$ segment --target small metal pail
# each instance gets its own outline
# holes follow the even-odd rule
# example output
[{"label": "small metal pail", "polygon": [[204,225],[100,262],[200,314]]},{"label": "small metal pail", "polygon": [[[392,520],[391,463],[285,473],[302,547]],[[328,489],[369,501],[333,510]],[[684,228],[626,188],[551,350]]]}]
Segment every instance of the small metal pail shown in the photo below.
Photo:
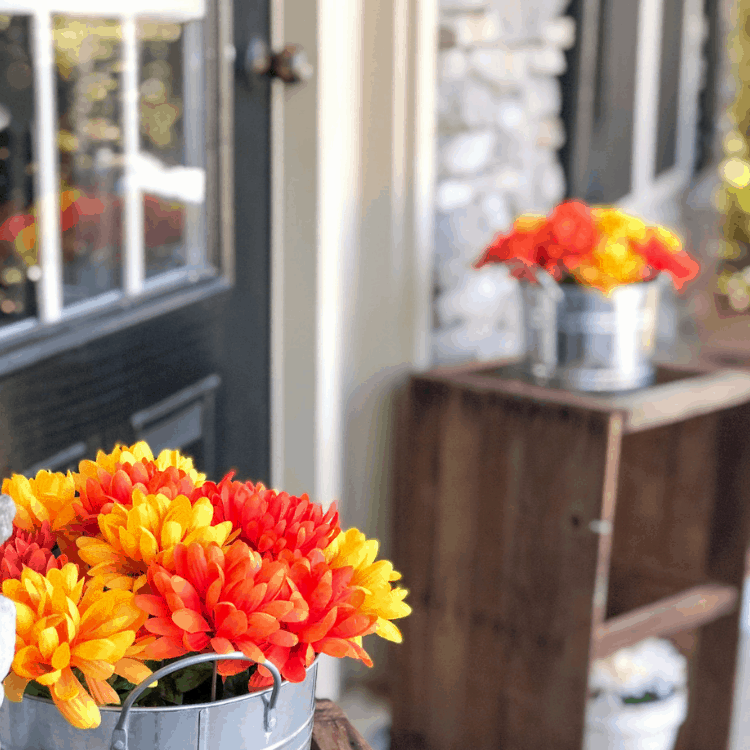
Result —
[{"label": "small metal pail", "polygon": [[267,661],[264,665],[273,673],[274,687],[256,693],[204,704],[151,708],[132,708],[133,703],[148,685],[168,674],[198,663],[223,659],[249,660],[244,654],[236,652],[231,654],[202,654],[191,656],[160,669],[135,688],[124,702],[122,708],[100,707],[101,725],[94,729],[78,729],[69,724],[50,700],[26,696],[21,703],[4,702],[0,710],[0,748],[8,750],[309,750],[312,737],[317,669],[317,660],[308,668],[305,680],[300,683],[283,682],[277,669]]},{"label": "small metal pail", "polygon": [[541,285],[524,285],[524,315],[527,351],[522,369],[536,382],[574,390],[594,392],[616,392],[636,389],[652,384],[655,373],[653,359],[661,279],[616,287],[608,297],[595,289],[574,285],[560,285],[561,299],[557,302]]}]

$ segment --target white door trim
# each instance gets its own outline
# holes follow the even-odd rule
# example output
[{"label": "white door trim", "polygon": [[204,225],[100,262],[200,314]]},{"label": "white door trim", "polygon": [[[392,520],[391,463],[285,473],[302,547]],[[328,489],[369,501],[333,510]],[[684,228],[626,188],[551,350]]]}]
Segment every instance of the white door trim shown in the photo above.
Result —
[{"label": "white door trim", "polygon": [[[378,279],[364,278],[361,261],[362,219],[369,209],[363,192],[366,158],[390,161],[391,222],[382,251],[390,261],[389,278],[403,308],[407,298],[408,315],[401,319],[414,343],[406,358],[421,369],[430,365],[434,208],[438,0],[391,0],[379,11],[392,14],[394,37],[375,50],[377,70],[393,71],[384,117],[391,116],[390,143],[363,147],[363,95],[374,95],[375,85],[363,73],[362,42],[366,0],[271,0],[271,40],[274,50],[292,42],[304,46],[315,72],[312,81],[294,87],[273,82],[271,112],[271,485],[295,494],[307,493],[322,504],[344,499],[344,473],[346,400],[359,365],[351,352],[353,306],[357,306],[357,284],[378,283]],[[318,696],[337,699],[340,688],[340,662],[323,658],[319,669]],[[386,322],[379,334],[389,336]]]}]

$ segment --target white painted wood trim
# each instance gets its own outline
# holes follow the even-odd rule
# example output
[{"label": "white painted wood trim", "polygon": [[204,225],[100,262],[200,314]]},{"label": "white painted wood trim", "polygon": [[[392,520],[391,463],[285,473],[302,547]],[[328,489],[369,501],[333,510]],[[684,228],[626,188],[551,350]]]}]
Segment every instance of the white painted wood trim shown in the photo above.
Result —
[{"label": "white painted wood trim", "polygon": [[[207,243],[205,217],[205,154],[204,91],[205,81],[203,59],[203,30],[201,22],[192,22],[185,25],[183,31],[182,46],[184,78],[183,83],[183,119],[185,164],[196,177],[200,174],[204,183],[203,198],[199,204],[189,203],[185,206],[185,221],[184,242],[186,247],[185,260],[188,267],[199,267],[205,263],[205,254]],[[188,174],[187,170],[181,170],[180,175]]]},{"label": "white painted wood trim", "polygon": [[649,189],[653,181],[657,143],[658,106],[662,32],[663,0],[641,0],[638,24],[634,113],[633,154],[631,185],[633,193],[637,196],[642,194]]},{"label": "white painted wood trim", "polygon": [[[0,0],[0,14],[43,14],[90,15],[103,17],[119,15],[122,11],[118,6],[99,0]],[[181,21],[203,17],[205,13],[205,0],[127,0],[127,13],[163,18],[174,21]]]},{"label": "white painted wood trim", "polygon": [[37,170],[35,183],[37,216],[37,242],[41,272],[37,293],[40,321],[44,324],[52,324],[60,321],[63,304],[62,259],[59,190],[59,174],[57,144],[57,117],[56,76],[52,36],[52,19],[49,12],[37,12],[32,23],[34,66],[35,102],[37,124],[34,132]]},{"label": "white painted wood trim", "polygon": [[413,192],[414,304],[414,332],[415,348],[413,361],[416,369],[422,371],[429,369],[431,362],[432,315],[435,214],[434,199],[437,170],[437,70],[439,11],[437,0],[414,0],[413,22],[415,26],[415,46],[413,51],[415,87]]},{"label": "white painted wood trim", "polygon": [[124,187],[123,226],[124,231],[123,278],[125,295],[136,298],[142,292],[145,275],[144,230],[144,215],[143,198],[137,172],[140,148],[139,85],[139,45],[137,35],[137,24],[134,16],[122,17],[122,52],[123,58],[122,81],[123,131],[123,179]]},{"label": "white painted wood trim", "polygon": [[[284,111],[284,84],[276,80],[271,84],[270,123],[270,252],[271,258],[270,323],[270,366],[271,370],[270,399],[270,480],[273,487],[281,488],[284,476],[285,432],[284,324],[285,301],[284,210],[285,184],[284,159],[285,126]],[[283,46],[284,32],[284,0],[272,0],[270,4],[270,44],[272,49],[278,49]]]}]

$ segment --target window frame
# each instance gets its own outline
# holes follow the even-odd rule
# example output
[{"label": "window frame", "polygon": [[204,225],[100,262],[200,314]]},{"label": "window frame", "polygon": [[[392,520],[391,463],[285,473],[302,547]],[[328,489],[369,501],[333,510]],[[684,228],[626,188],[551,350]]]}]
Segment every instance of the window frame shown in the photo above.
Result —
[{"label": "window frame", "polygon": [[[146,279],[144,268],[133,268],[132,254],[123,246],[123,286],[66,307],[62,305],[62,272],[60,247],[53,253],[41,252],[42,276],[36,287],[38,315],[0,328],[0,377],[59,353],[229,291],[234,286],[233,167],[233,67],[235,52],[232,39],[231,0],[205,0],[205,13],[202,17],[204,98],[205,190],[205,245],[202,249],[204,258],[214,257],[220,268],[180,268]],[[127,17],[120,13],[88,12],[96,6],[95,0],[75,0],[71,4],[60,0],[32,0],[29,12],[18,10],[25,0],[5,4],[0,0],[0,12],[16,15],[29,15],[34,29],[32,39],[47,35],[49,56],[40,62],[37,45],[33,49],[34,83],[43,87],[35,97],[35,101],[49,92],[54,62],[50,20],[54,14],[117,17],[126,27]],[[35,114],[36,122],[47,109],[47,123],[39,122],[36,148],[37,160],[53,158],[54,170],[36,170],[46,175],[46,184],[35,186],[40,238],[60,237],[59,190],[54,189],[59,182],[55,108],[57,103],[53,97],[51,104]],[[151,8],[172,9],[180,3],[167,0],[148,0]],[[143,192],[131,183],[131,200],[124,203],[126,207],[137,194],[141,207]],[[54,198],[51,206],[42,204],[38,197],[51,193]],[[132,13],[129,32],[134,36],[137,17]],[[131,66],[138,61],[132,58],[133,49],[131,40]],[[146,258],[141,251],[141,267]]]},{"label": "window frame", "polygon": [[[638,0],[638,30],[636,48],[635,86],[633,106],[633,140],[631,152],[632,169],[629,192],[615,202],[619,207],[653,220],[660,220],[660,209],[676,201],[681,193],[693,180],[698,130],[702,32],[696,25],[705,23],[702,0],[685,0],[683,7],[681,49],[679,76],[675,165],[657,176],[658,119],[663,0]],[[569,69],[563,77],[563,114],[569,133],[569,140],[562,150],[561,156],[565,166],[569,196],[584,196],[589,178],[589,156],[594,113],[594,101],[601,0],[578,0],[571,9],[578,25],[578,42],[567,54]]]}]

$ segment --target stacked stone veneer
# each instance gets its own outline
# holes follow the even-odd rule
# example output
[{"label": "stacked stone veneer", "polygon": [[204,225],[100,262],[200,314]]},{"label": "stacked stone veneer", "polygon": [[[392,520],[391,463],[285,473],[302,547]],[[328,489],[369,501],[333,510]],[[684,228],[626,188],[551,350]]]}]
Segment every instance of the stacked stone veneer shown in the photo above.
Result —
[{"label": "stacked stone veneer", "polygon": [[[15,653],[15,627],[16,617],[15,604],[4,597],[0,596],[0,706],[3,702],[4,692],[1,682],[9,671]],[[14,502],[9,496],[0,494],[0,545],[8,539],[12,532],[12,522],[16,511]]]},{"label": "stacked stone veneer", "polygon": [[440,43],[438,81],[438,179],[436,190],[435,319],[433,352],[436,362],[517,353],[522,347],[519,289],[503,268],[495,268],[479,273],[471,270],[471,264],[495,233],[508,229],[517,214],[529,211],[548,212],[565,194],[564,175],[556,155],[565,137],[560,117],[561,91],[557,77],[565,71],[565,49],[574,44],[575,28],[572,18],[563,15],[570,0],[440,0]]}]

